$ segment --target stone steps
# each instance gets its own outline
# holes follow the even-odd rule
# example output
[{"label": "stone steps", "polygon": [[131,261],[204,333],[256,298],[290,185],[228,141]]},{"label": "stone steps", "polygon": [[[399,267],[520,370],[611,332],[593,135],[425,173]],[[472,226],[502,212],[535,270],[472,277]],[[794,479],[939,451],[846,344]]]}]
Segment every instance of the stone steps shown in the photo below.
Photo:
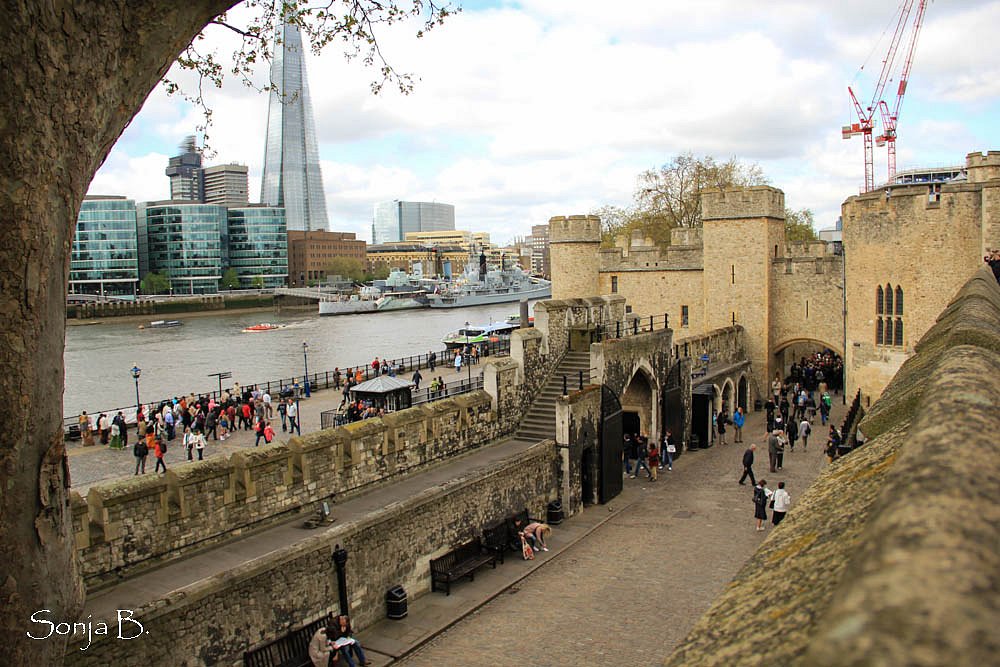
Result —
[{"label": "stone steps", "polygon": [[590,366],[589,353],[575,353],[567,353],[559,365],[550,376],[523,418],[513,438],[518,441],[533,442],[555,437],[555,408],[557,400],[562,394],[563,376],[566,376],[567,390],[574,390],[578,385],[581,371],[585,382],[589,381]]}]

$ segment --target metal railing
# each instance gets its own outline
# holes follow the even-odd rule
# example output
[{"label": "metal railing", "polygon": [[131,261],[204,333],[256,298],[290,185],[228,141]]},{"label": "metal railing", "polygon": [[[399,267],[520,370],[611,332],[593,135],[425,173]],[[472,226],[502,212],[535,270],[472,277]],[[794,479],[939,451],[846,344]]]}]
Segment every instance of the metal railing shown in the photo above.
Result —
[{"label": "metal railing", "polygon": [[[297,383],[303,393],[308,382],[310,392],[325,389],[342,387],[349,376],[354,376],[360,370],[363,382],[381,374],[368,363],[340,367],[338,379],[336,370],[327,370],[284,378],[273,379],[254,383],[241,383],[242,388],[256,387],[276,397],[283,388],[294,388]],[[418,369],[430,369],[429,353],[393,358],[390,363],[396,370],[397,375],[401,373],[411,374]],[[501,340],[476,344],[480,351],[479,362],[492,356],[502,356],[510,353],[510,339]],[[134,423],[136,406],[132,405],[88,412],[92,419],[102,413],[112,417],[120,411],[126,419],[127,423]],[[435,368],[450,369],[456,349],[444,349],[436,352]],[[64,431],[71,440],[79,437],[77,416],[64,416]],[[216,389],[197,393],[198,397],[219,399],[220,391]],[[144,400],[143,405],[161,405],[174,397],[167,397],[152,402]],[[402,370],[398,370],[401,364]]]},{"label": "metal railing", "polygon": [[624,320],[612,322],[599,323],[591,333],[591,342],[597,342],[609,339],[618,339],[669,328],[669,318],[668,313],[658,316],[628,317]]}]

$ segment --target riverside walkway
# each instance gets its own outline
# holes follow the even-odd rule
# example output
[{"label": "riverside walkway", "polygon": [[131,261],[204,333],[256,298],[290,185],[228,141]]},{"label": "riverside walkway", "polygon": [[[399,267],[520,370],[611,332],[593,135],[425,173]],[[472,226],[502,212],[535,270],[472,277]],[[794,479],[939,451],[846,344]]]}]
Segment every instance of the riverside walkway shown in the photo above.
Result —
[{"label": "riverside walkway", "polygon": [[[128,447],[123,450],[114,450],[104,445],[83,446],[82,441],[67,442],[72,489],[85,496],[91,485],[102,482],[134,475],[136,459],[132,454],[131,446],[135,441],[136,434],[134,424],[129,431]],[[340,404],[343,397],[341,390],[329,389],[314,392],[309,399],[301,398],[300,403],[301,429],[303,434],[321,429],[321,412],[336,409]],[[227,456],[234,452],[255,446],[256,434],[251,430],[238,430],[224,441],[208,440],[204,454],[205,458]],[[186,452],[182,446],[181,432],[169,444],[165,462],[168,467],[173,463],[186,462]],[[469,376],[467,368],[457,373],[450,364],[439,365],[433,373],[433,377],[442,377],[446,383],[466,380]],[[291,435],[280,430],[280,418],[276,411],[271,423],[276,431],[275,442],[286,442]],[[147,460],[146,475],[153,474],[156,462],[151,452]],[[422,388],[429,386],[432,379],[430,371],[423,369]],[[482,374],[482,364],[472,367],[473,380]],[[408,380],[413,373],[407,373],[400,377]]]}]

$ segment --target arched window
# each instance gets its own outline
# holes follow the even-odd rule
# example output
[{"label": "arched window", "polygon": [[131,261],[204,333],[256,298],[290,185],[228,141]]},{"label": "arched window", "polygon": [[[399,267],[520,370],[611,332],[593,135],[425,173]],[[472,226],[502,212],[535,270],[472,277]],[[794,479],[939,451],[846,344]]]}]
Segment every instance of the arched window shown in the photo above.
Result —
[{"label": "arched window", "polygon": [[901,287],[897,286],[895,289],[895,313],[898,317],[903,315],[903,291]]},{"label": "arched window", "polygon": [[880,315],[884,314],[884,294],[883,289],[881,285],[877,286],[876,299],[876,314]]},{"label": "arched window", "polygon": [[894,345],[902,347],[903,343],[903,322],[902,318],[896,318],[895,323],[895,334]]},{"label": "arched window", "polygon": [[883,319],[880,317],[876,317],[876,345],[883,345]]},{"label": "arched window", "polygon": [[893,307],[893,290],[891,285],[887,284],[885,288],[885,300],[884,311],[886,315],[892,315],[894,310]]}]

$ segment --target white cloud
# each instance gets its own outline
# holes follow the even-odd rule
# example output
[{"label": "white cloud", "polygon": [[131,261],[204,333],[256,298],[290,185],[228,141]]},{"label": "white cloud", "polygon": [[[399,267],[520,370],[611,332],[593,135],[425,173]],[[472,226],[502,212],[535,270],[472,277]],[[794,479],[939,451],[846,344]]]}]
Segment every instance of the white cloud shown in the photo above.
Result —
[{"label": "white cloud", "polygon": [[[494,9],[462,12],[420,40],[412,39],[413,24],[383,34],[381,44],[392,63],[419,76],[414,93],[406,97],[388,89],[374,98],[368,89],[375,72],[333,50],[307,61],[331,223],[367,238],[372,204],[384,198],[430,199],[455,203],[458,225],[490,231],[500,239],[522,234],[552,216],[586,212],[598,204],[628,202],[638,173],[683,151],[759,161],[775,186],[785,190],[790,206],[812,208],[823,225],[863,180],[860,140],[842,142],[838,128],[852,119],[845,86],[853,80],[862,98],[871,93],[871,80],[892,29],[890,4],[855,0],[833,3],[774,0],[768,3],[722,0],[687,3],[635,0],[613,8],[595,0],[526,0]],[[930,4],[919,44],[900,131],[900,163],[956,162],[968,151],[1000,147],[1000,131],[990,122],[967,127],[967,114],[987,115],[1000,105],[1000,47],[991,30],[1000,23],[1000,0]],[[92,191],[116,191],[142,200],[147,192],[166,193],[165,156],[200,121],[196,112],[157,90],[93,182]],[[220,91],[208,91],[215,124],[211,131],[217,162],[236,161],[250,166],[251,194],[258,192],[267,112],[266,98],[231,81]],[[205,47],[232,48],[232,35],[220,29],[208,32]],[[867,57],[869,66],[859,78],[855,71]],[[265,68],[255,75],[258,85],[268,79]],[[875,168],[884,172],[884,155],[878,154]],[[188,73],[177,76],[191,85]]]}]

